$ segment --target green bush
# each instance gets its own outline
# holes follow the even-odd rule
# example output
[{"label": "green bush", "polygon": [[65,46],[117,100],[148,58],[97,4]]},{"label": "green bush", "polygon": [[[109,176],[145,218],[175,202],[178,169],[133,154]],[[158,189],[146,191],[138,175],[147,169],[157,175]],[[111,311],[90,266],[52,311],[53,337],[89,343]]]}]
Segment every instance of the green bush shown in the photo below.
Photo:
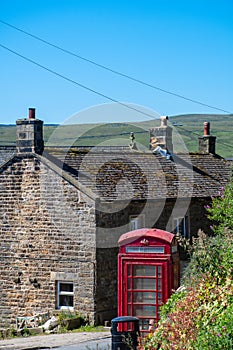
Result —
[{"label": "green bush", "polygon": [[160,312],[160,319],[162,320],[166,319],[169,314],[175,311],[177,303],[181,300],[186,296],[188,291],[185,287],[181,287],[174,293],[171,296],[168,300],[166,304],[163,305]]},{"label": "green bush", "polygon": [[59,311],[58,316],[57,314],[59,324],[60,324],[65,320],[70,319],[74,319],[78,318],[82,319],[82,323],[84,322],[84,318],[83,317],[79,312],[67,310],[68,311],[64,310],[66,311]]},{"label": "green bush", "polygon": [[200,231],[198,233],[198,237],[193,239],[193,245],[190,250],[191,260],[186,270],[184,275],[183,282],[186,285],[194,285],[207,273],[214,278],[217,278],[219,284],[224,283],[224,282],[228,276],[232,278],[233,276],[233,236],[229,229],[225,229],[224,234],[211,237],[207,236],[204,232]]},{"label": "green bush", "polygon": [[216,317],[211,319],[211,325],[207,324],[206,326],[202,326],[197,336],[196,342],[194,348],[195,349],[211,350],[213,349],[218,350],[222,350],[227,349],[225,350],[233,349],[233,305],[231,304],[225,309],[224,309],[216,315]]},{"label": "green bush", "polygon": [[[213,279],[210,275],[205,275],[196,287],[188,288],[186,292],[182,291],[179,296],[174,295],[169,300],[167,304],[163,306],[162,316],[157,329],[147,338],[143,347],[146,350],[158,349],[169,350],[173,349],[188,350],[194,349],[198,350],[209,349],[231,349],[231,345],[233,340],[233,318],[232,314],[233,304],[233,291],[231,279],[227,279],[223,285],[217,284],[217,279]],[[219,347],[213,347],[215,340]]]},{"label": "green bush", "polygon": [[223,186],[220,192],[219,193],[218,197],[213,198],[211,206],[206,206],[206,209],[208,213],[208,217],[212,220],[213,224],[212,227],[213,231],[215,234],[219,234],[224,233],[226,227],[231,230],[233,230],[233,184],[232,182],[225,187],[225,189]]},{"label": "green bush", "polygon": [[173,294],[166,304],[162,307],[161,314],[161,319],[157,328],[154,333],[150,334],[143,342],[141,348],[147,350],[208,350],[233,349],[233,235],[233,185],[231,184],[221,191],[218,198],[214,199],[211,207],[207,207],[208,217],[214,222],[213,227],[214,236],[209,237],[204,232],[200,231],[197,238],[193,240],[193,244],[190,250],[190,263],[186,271],[183,281],[185,288],[177,293]]}]

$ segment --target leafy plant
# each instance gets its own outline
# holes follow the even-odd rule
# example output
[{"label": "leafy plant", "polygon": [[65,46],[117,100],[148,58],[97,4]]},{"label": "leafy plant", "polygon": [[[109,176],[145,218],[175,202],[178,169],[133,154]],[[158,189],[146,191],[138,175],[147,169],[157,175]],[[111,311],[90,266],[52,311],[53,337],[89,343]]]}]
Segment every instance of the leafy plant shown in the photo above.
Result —
[{"label": "leafy plant", "polygon": [[226,186],[227,187],[222,187],[218,194],[218,197],[213,198],[211,206],[207,206],[206,209],[208,213],[208,217],[213,221],[213,225],[212,228],[214,233],[220,235],[224,235],[225,229],[226,228],[230,229],[228,230],[233,230],[233,181]]},{"label": "leafy plant", "polygon": [[233,284],[232,280],[233,274],[233,186],[231,183],[226,189],[221,191],[218,198],[214,199],[211,207],[207,208],[209,218],[214,221],[213,228],[214,236],[210,237],[200,230],[197,238],[193,240],[193,245],[190,250],[190,263],[186,271],[184,280],[185,288],[178,293],[173,294],[166,304],[162,307],[161,314],[161,319],[157,328],[154,333],[150,334],[143,342],[141,348],[147,350],[154,350],[158,349],[165,350],[217,350],[224,349],[228,350],[233,348]]},{"label": "leafy plant", "polygon": [[221,310],[211,319],[209,324],[203,325],[198,334],[194,348],[195,349],[207,349],[211,350],[213,349],[218,350],[227,349],[225,350],[233,349],[233,306],[232,304],[228,307]]},{"label": "leafy plant", "polygon": [[84,323],[84,319],[83,317],[79,312],[67,310],[68,311],[59,311],[58,316],[57,315],[58,319],[60,325],[64,320],[71,319],[81,318],[83,321]]},{"label": "leafy plant", "polygon": [[84,318],[80,313],[76,312],[72,312],[69,310],[65,311],[60,311],[58,314],[59,331],[63,333],[68,330],[72,330],[78,328],[82,325],[84,324]]},{"label": "leafy plant", "polygon": [[[172,296],[173,302],[169,300],[169,305],[163,306],[163,315],[155,332],[147,338],[143,349],[147,350],[164,349],[162,350],[178,349],[182,350],[201,349],[231,349],[231,345],[233,340],[233,318],[232,314],[233,306],[233,295],[232,280],[228,278],[222,286],[217,283],[217,279],[212,279],[211,275],[205,275],[196,287],[187,288],[187,293],[175,298]],[[218,347],[213,347],[216,336]]]},{"label": "leafy plant", "polygon": [[193,245],[190,250],[191,260],[184,274],[183,281],[184,285],[192,285],[198,282],[202,278],[203,274],[207,273],[214,278],[217,278],[219,283],[223,283],[229,275],[232,279],[233,273],[233,236],[229,230],[225,228],[224,234],[211,237],[207,236],[204,232],[200,231],[198,233],[198,237],[193,239]]},{"label": "leafy plant", "polygon": [[[13,338],[17,336],[17,332],[15,328],[11,327],[10,327],[6,329],[5,332],[5,336],[8,338]],[[4,339],[4,334],[3,337]]]},{"label": "leafy plant", "polygon": [[26,337],[30,336],[30,332],[28,328],[23,328],[21,331],[21,335],[24,337]]},{"label": "leafy plant", "polygon": [[79,332],[101,332],[106,330],[103,326],[99,326],[95,327],[97,326],[87,325],[82,325],[81,327],[74,331]]},{"label": "leafy plant", "polygon": [[168,299],[167,303],[162,306],[160,313],[160,318],[161,320],[166,319],[168,315],[176,309],[176,304],[177,304],[179,300],[181,300],[186,296],[188,291],[187,288],[183,287],[180,287],[176,292],[172,294],[170,298]]}]

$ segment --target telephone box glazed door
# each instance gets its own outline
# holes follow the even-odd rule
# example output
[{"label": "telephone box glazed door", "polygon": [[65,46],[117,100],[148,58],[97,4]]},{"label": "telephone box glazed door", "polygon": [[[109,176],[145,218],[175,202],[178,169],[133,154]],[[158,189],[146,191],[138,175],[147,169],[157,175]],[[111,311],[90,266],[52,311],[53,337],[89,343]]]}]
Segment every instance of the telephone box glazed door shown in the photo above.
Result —
[{"label": "telephone box glazed door", "polygon": [[156,263],[152,261],[130,262],[124,261],[123,275],[127,276],[125,281],[123,281],[124,286],[123,305],[123,314],[138,317],[140,320],[140,327],[141,331],[147,331],[153,328],[157,323],[159,319],[160,306],[162,305],[165,299],[164,280],[164,274],[166,274],[166,262]]}]

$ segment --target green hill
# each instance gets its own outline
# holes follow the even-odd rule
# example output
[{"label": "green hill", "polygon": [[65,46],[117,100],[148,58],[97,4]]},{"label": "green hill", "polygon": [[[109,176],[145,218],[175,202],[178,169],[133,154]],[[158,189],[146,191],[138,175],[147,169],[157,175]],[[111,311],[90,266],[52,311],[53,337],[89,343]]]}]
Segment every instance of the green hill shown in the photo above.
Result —
[{"label": "green hill", "polygon": [[233,114],[229,115],[209,114],[211,115],[190,114],[188,115],[183,115],[175,116],[171,118],[172,121],[183,125],[176,127],[182,136],[185,143],[187,147],[190,151],[197,151],[198,139],[197,141],[198,136],[203,136],[203,123],[207,121],[210,122],[210,134],[217,137],[216,144],[216,153],[226,158],[233,157],[233,137],[232,139],[233,131]]},{"label": "green hill", "polygon": [[[129,136],[130,132],[135,132],[135,141],[148,147],[149,143],[149,136],[148,131],[151,127],[160,125],[160,120],[150,120],[143,122],[131,123],[87,124],[67,125],[63,126],[55,125],[44,125],[44,139],[46,145],[70,146],[74,145],[85,146],[107,145],[124,144],[129,144]],[[233,157],[233,115],[205,114],[206,115],[194,114],[187,114],[169,117],[169,122],[174,128],[174,134],[180,135],[186,146],[189,151],[194,152],[198,151],[198,136],[203,136],[203,123],[208,120],[211,124],[211,135],[217,136],[216,149],[217,153],[224,157]],[[13,125],[0,125],[0,145],[11,145],[15,144],[16,127]]]}]

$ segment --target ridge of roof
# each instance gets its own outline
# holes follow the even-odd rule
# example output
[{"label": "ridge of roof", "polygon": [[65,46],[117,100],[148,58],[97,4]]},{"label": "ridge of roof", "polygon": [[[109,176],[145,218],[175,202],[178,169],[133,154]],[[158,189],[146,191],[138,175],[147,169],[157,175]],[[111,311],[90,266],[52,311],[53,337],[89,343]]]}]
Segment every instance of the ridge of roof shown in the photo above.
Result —
[{"label": "ridge of roof", "polygon": [[[86,152],[66,149],[66,152],[59,152],[53,153],[55,159],[59,159],[62,163],[63,169],[65,168],[68,172],[72,171],[73,176],[79,176],[80,181],[97,194],[101,200],[106,201],[117,200],[115,190],[119,180],[129,180],[134,188],[134,195],[130,197],[131,199],[144,200],[159,198],[196,197],[209,197],[217,194],[220,188],[228,182],[230,178],[230,162],[221,157],[211,154],[196,153],[190,154],[181,153],[173,155],[173,160],[169,160],[160,155],[156,155],[149,151],[145,152],[136,151],[131,151],[130,149],[126,152],[115,148],[116,152],[100,152],[96,149]],[[125,183],[118,192],[122,200],[126,196],[126,192],[130,191],[130,187]],[[190,180],[193,185],[191,193]],[[146,183],[150,185],[149,191],[146,185]]]},{"label": "ridge of roof", "polygon": [[[231,162],[217,155],[201,153],[179,153],[173,155],[173,161],[165,158],[160,155],[155,155],[149,151],[144,152],[128,149],[123,151],[116,148],[113,153],[109,148],[107,153],[96,149],[77,146],[77,148],[61,147],[50,147],[45,150],[42,155],[23,153],[22,154],[16,153],[12,155],[0,165],[0,171],[11,161],[15,158],[30,157],[35,157],[41,161],[86,195],[93,200],[99,200],[104,202],[108,202],[114,200],[124,200],[125,196],[130,196],[130,188],[128,188],[127,183],[123,184],[118,190],[120,197],[116,197],[115,187],[118,186],[118,181],[126,179],[131,182],[133,189],[131,200],[152,200],[155,198],[175,198],[179,195],[180,198],[190,197],[203,198],[217,195],[220,188],[230,181],[232,166]],[[190,192],[190,175],[192,178],[192,192]],[[109,153],[113,156],[110,160]]]}]

